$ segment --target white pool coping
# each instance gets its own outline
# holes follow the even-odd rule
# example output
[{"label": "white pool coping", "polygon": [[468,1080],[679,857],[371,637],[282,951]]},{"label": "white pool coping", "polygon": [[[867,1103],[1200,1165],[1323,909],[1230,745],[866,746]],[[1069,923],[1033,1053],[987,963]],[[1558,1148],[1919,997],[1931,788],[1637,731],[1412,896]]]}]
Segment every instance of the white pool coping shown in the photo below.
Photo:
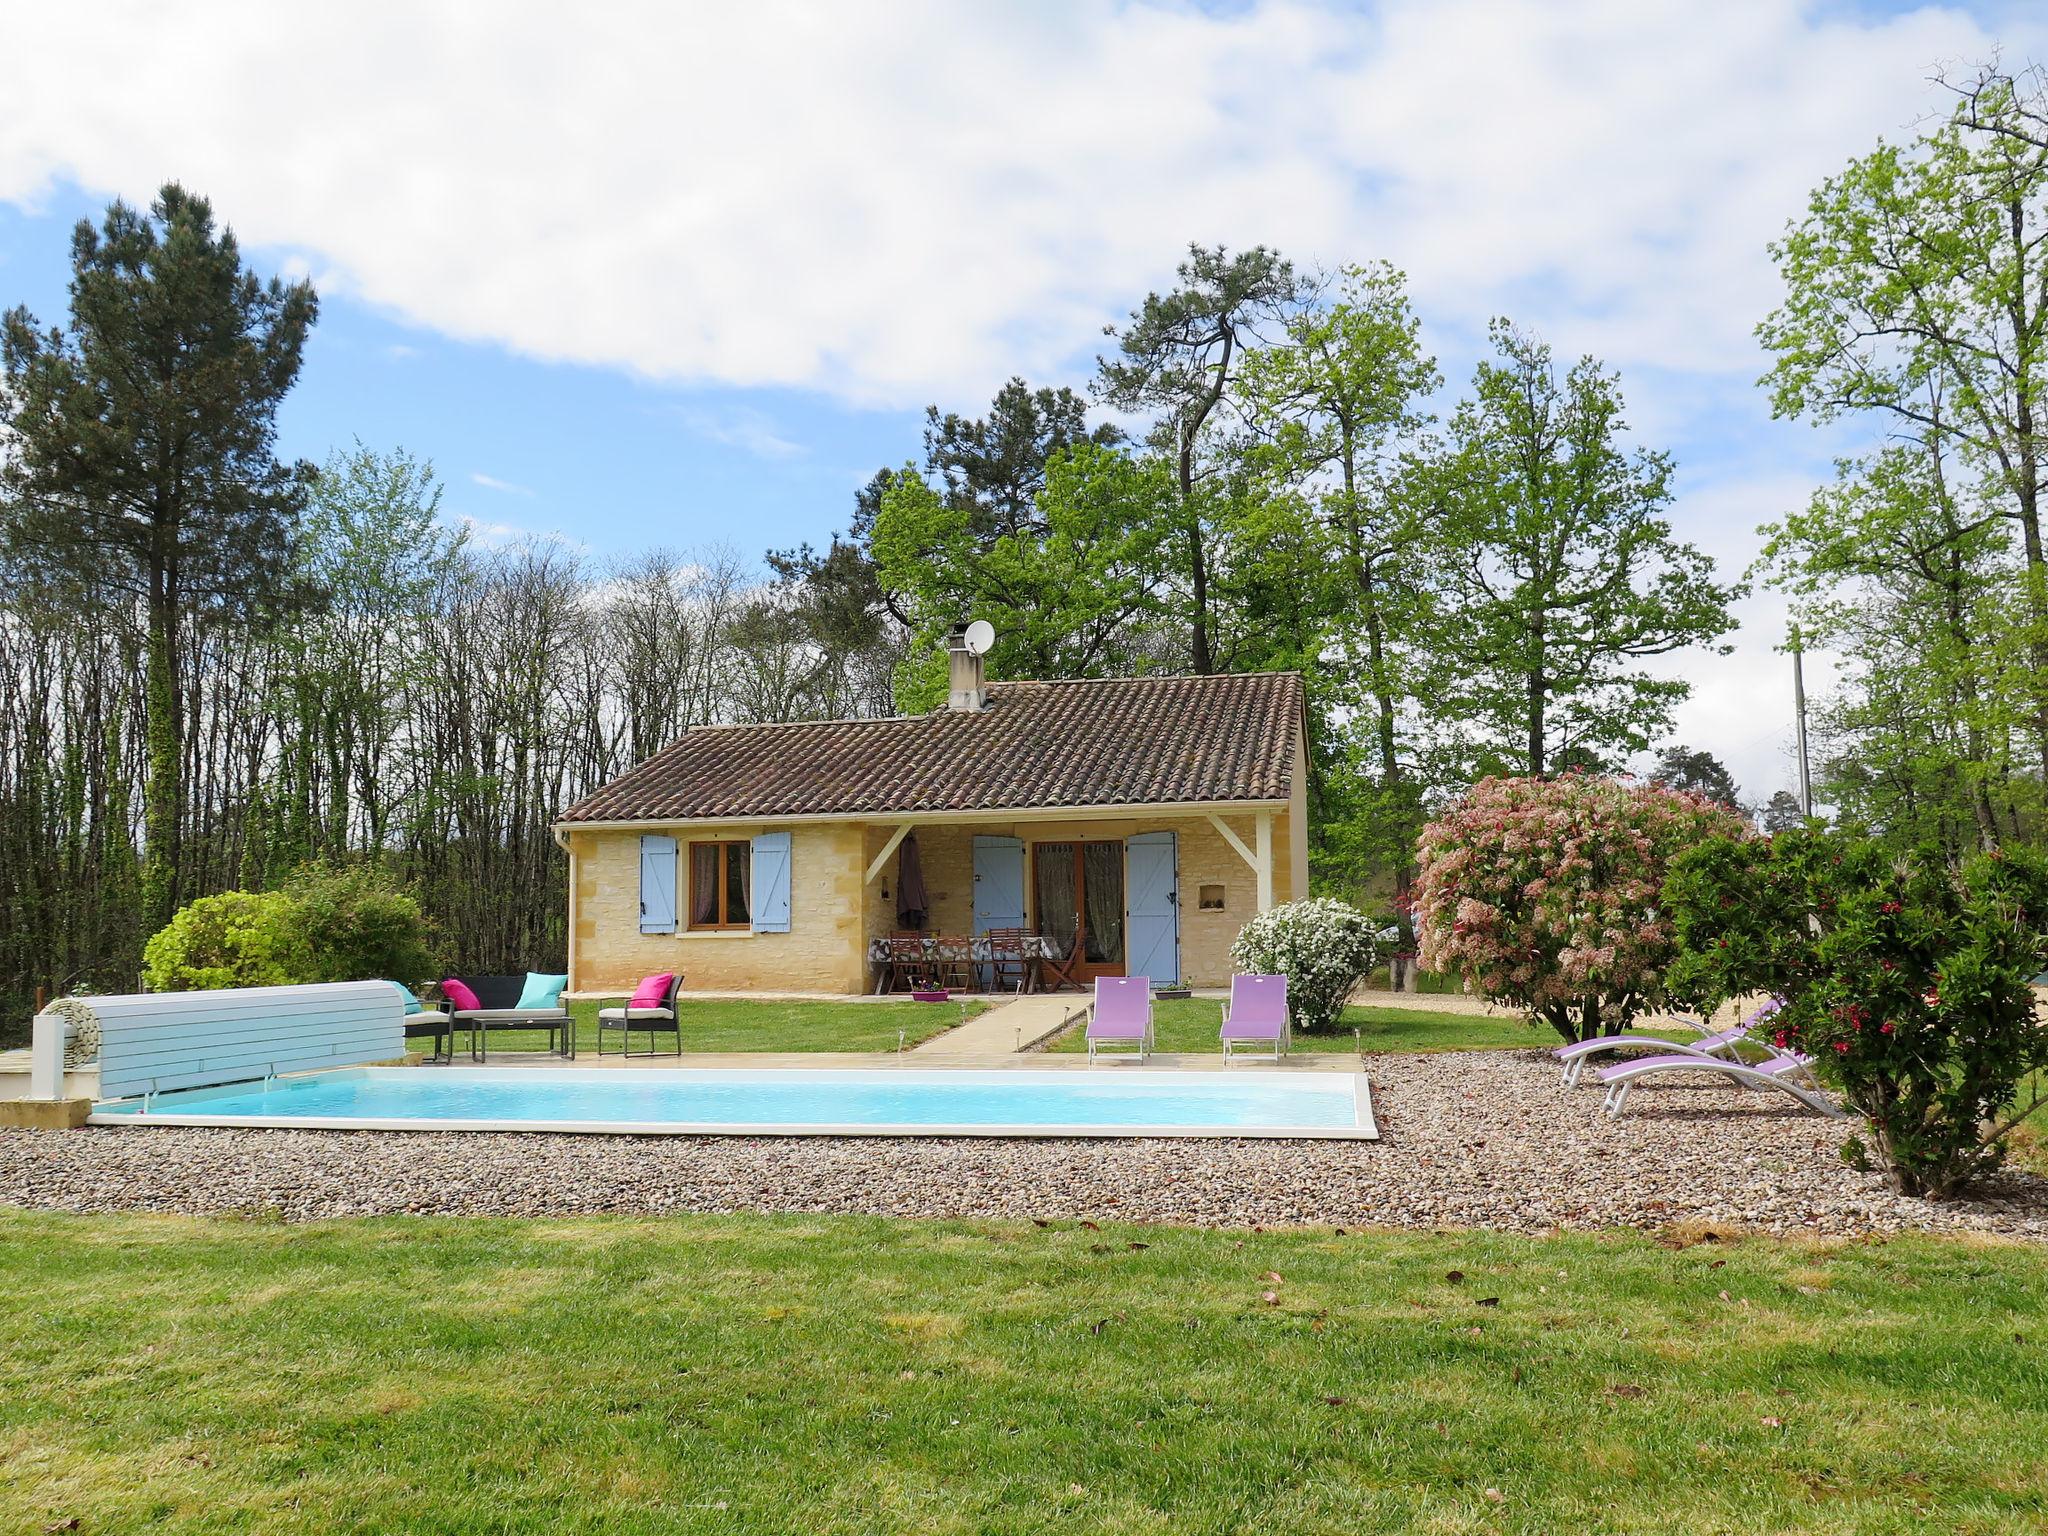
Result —
[{"label": "white pool coping", "polygon": [[[1012,1139],[1241,1139],[1378,1141],[1379,1135],[1366,1073],[1344,1074],[1352,1079],[1354,1122],[1348,1126],[1171,1125],[875,1123],[556,1120],[218,1114],[111,1107],[116,1102],[131,1106],[135,1100],[102,1101],[86,1122],[93,1126],[396,1131],[462,1131],[649,1136],[967,1138]],[[872,1069],[791,1069],[791,1074],[816,1078],[852,1075]],[[970,1074],[971,1069],[932,1068],[919,1071],[919,1076],[948,1077]],[[466,1070],[533,1080],[518,1069],[481,1067]],[[1167,1069],[1109,1069],[1121,1077],[1139,1070],[1164,1079],[1180,1075]],[[730,1075],[734,1069],[656,1069],[681,1074]],[[1015,1072],[987,1074],[1010,1086],[1018,1086]],[[1285,1076],[1298,1083],[1298,1075],[1244,1072],[1242,1076]],[[216,1094],[247,1083],[193,1091]],[[326,1074],[301,1073],[294,1079]],[[1322,1081],[1338,1074],[1316,1074]]]}]

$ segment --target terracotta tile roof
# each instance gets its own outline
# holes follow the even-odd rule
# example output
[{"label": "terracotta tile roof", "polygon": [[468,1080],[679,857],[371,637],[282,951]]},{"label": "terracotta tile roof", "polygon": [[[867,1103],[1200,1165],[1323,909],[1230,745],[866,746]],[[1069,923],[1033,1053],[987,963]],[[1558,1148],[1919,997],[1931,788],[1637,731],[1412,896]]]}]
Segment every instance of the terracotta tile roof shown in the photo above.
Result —
[{"label": "terracotta tile roof", "polygon": [[990,684],[986,709],[972,713],[942,710],[929,716],[698,728],[563,813],[565,823],[832,814],[844,815],[1287,799],[1291,791],[1294,753],[1303,713],[1302,682],[1296,673]]}]

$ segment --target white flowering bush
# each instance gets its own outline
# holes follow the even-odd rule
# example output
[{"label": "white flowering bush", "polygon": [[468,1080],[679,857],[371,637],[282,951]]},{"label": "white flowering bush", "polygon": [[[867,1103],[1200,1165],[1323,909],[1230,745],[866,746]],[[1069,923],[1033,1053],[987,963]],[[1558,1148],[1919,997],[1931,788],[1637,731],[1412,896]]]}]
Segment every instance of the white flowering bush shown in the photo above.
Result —
[{"label": "white flowering bush", "polygon": [[1247,921],[1233,944],[1230,957],[1235,971],[1244,974],[1278,974],[1286,976],[1291,1027],[1309,1032],[1333,1029],[1351,992],[1368,975],[1379,957],[1380,943],[1373,923],[1358,909],[1335,899],[1317,898],[1277,906]]}]

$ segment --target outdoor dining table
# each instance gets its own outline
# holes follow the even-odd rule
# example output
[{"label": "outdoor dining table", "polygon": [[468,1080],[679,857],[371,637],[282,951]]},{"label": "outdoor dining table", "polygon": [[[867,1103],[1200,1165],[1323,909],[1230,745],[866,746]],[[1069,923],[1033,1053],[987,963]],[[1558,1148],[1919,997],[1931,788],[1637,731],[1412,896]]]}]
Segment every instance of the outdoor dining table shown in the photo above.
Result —
[{"label": "outdoor dining table", "polygon": [[[994,948],[986,935],[968,938],[929,934],[922,941],[925,958],[935,964],[956,963],[991,964]],[[1025,957],[1028,967],[1025,991],[1040,990],[1042,964],[1062,958],[1062,954],[1049,939],[1040,936],[1025,941]],[[867,952],[868,962],[876,974],[875,993],[882,993],[887,986],[891,964],[888,938],[878,938],[870,941]]]}]

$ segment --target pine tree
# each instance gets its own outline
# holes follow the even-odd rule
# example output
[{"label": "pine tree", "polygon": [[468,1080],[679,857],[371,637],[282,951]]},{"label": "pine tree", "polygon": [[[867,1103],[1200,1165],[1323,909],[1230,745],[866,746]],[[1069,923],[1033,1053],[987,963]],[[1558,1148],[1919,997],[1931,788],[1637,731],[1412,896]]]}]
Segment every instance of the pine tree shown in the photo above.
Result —
[{"label": "pine tree", "polygon": [[132,604],[143,617],[146,739],[143,896],[145,922],[161,926],[180,901],[179,851],[187,826],[187,631],[210,621],[259,622],[305,596],[293,575],[292,537],[314,472],[310,464],[280,462],[275,454],[276,410],[296,378],[318,303],[309,282],[262,281],[245,269],[232,230],[216,227],[209,202],[169,183],[146,214],[116,200],[99,229],[82,220],[74,231],[69,330],[42,330],[25,308],[9,311],[0,330],[0,426],[11,439],[1,537],[17,565],[97,606]]}]

